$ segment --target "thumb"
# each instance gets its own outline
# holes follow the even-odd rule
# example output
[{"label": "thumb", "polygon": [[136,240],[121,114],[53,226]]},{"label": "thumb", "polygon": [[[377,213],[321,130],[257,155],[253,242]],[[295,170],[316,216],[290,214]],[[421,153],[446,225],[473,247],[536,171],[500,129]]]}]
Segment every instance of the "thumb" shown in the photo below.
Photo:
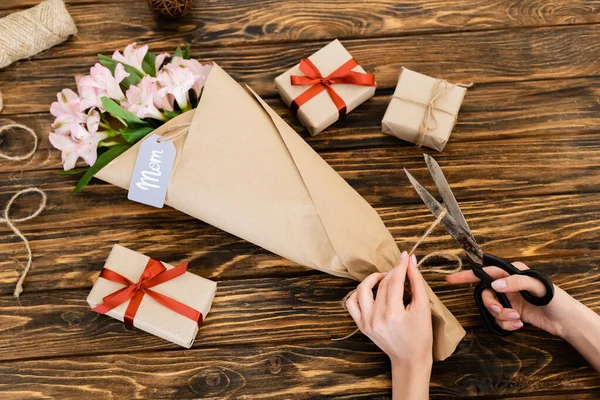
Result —
[{"label": "thumb", "polygon": [[537,297],[542,297],[547,293],[544,284],[537,279],[524,275],[512,275],[505,278],[495,280],[491,285],[494,290],[501,293],[516,292],[524,290],[529,292]]}]

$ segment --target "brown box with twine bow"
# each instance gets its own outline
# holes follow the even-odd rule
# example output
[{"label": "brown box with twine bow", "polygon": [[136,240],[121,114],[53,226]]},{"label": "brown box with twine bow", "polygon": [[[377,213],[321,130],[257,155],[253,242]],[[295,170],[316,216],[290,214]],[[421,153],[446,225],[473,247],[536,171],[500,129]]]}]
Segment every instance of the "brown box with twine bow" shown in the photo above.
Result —
[{"label": "brown box with twine bow", "polygon": [[373,74],[367,74],[363,68],[358,64],[340,42],[336,39],[284,73],[275,79],[276,88],[285,103],[289,106],[313,137],[374,95],[376,86]]},{"label": "brown box with twine bow", "polygon": [[466,92],[465,86],[452,84],[444,80],[433,78],[402,67],[397,85],[382,122],[382,131],[406,141],[437,150],[442,151],[448,141],[456,121],[459,110]]},{"label": "brown box with twine bow", "polygon": [[175,267],[121,246],[114,245],[101,273],[88,296],[87,301],[94,311],[104,314],[186,348],[191,347],[197,334],[199,326],[206,317],[209,311],[216,292],[216,283],[186,271],[187,263],[182,264]]}]

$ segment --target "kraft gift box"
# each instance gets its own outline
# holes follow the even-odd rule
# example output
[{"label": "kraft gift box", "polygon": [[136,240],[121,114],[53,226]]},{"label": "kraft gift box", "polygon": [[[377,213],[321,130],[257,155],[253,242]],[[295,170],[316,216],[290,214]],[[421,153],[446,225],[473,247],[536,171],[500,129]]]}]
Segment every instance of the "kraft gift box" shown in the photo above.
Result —
[{"label": "kraft gift box", "polygon": [[[142,330],[186,348],[191,348],[199,328],[198,323],[160,304],[147,294],[143,298],[133,320],[133,325]],[[186,271],[184,274],[153,287],[152,290],[184,304],[200,312],[203,320],[209,312],[216,290],[217,283]],[[119,245],[114,245],[104,267],[119,274],[133,282],[138,282],[148,263],[149,257]],[[127,286],[111,281],[100,276],[96,281],[87,299],[90,306],[94,308],[102,304],[105,297],[122,289]],[[105,314],[123,322],[130,299]],[[162,265],[168,270],[172,270],[173,266],[163,262]]]},{"label": "kraft gift box", "polygon": [[466,90],[464,86],[452,84],[444,80],[433,78],[402,67],[397,85],[382,122],[382,131],[406,141],[437,150],[442,151],[448,141],[456,121]]},{"label": "kraft gift box", "polygon": [[[300,121],[313,136],[317,135],[340,118],[340,113],[327,90],[323,90],[297,109],[297,116]],[[308,58],[324,78],[353,58],[340,42],[336,39],[310,56]],[[334,84],[330,86],[345,104],[345,114],[349,113],[358,106],[374,95],[375,91],[374,81],[372,86],[364,86],[353,84]],[[293,67],[276,78],[275,83],[276,88],[284,102],[293,109],[293,102],[308,89],[311,85],[292,85],[291,76],[300,76],[305,75],[300,68],[300,63]],[[365,75],[366,71],[360,65],[357,65],[351,70]]]}]

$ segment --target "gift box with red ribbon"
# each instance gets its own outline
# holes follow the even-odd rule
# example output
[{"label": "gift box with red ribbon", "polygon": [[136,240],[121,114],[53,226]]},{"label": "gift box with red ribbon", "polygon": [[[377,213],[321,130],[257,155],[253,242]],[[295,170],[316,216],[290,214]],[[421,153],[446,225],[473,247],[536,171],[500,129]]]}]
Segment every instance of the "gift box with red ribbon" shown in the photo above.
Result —
[{"label": "gift box with red ribbon", "polygon": [[297,116],[301,122],[313,136],[319,133],[374,95],[376,86],[373,74],[367,74],[338,40],[335,40],[275,79],[275,85],[281,97]]},{"label": "gift box with red ribbon", "polygon": [[187,271],[187,262],[175,267],[121,246],[115,244],[99,277],[96,281],[87,299],[93,311],[110,316],[154,335],[187,348],[191,347],[196,336],[200,325],[209,312],[216,290],[216,283]]}]

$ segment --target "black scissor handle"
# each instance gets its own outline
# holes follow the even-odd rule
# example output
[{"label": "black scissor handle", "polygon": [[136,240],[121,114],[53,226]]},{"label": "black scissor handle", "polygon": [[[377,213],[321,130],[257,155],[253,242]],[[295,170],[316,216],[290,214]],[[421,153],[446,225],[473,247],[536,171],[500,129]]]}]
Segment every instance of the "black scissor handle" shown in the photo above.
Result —
[{"label": "black scissor handle", "polygon": [[[546,294],[540,298],[527,291],[520,291],[520,293],[525,300],[531,304],[538,306],[544,306],[550,303],[554,296],[554,286],[551,280],[542,274],[532,269],[524,270],[520,270],[507,261],[499,257],[488,254],[484,254],[483,259],[483,266],[495,266],[502,269],[511,275],[526,275],[538,280],[543,284],[546,290]],[[497,296],[500,293],[494,292]]]}]

